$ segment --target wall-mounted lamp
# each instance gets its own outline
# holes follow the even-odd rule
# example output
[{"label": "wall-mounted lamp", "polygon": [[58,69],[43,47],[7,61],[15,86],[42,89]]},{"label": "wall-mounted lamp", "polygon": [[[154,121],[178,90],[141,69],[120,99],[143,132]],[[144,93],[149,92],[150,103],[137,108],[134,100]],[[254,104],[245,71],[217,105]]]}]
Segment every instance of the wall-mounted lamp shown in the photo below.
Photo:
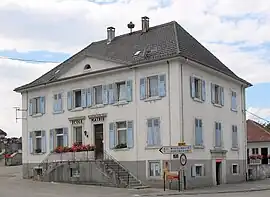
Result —
[{"label": "wall-mounted lamp", "polygon": [[89,135],[87,133],[87,131],[84,131],[84,134],[88,139]]}]

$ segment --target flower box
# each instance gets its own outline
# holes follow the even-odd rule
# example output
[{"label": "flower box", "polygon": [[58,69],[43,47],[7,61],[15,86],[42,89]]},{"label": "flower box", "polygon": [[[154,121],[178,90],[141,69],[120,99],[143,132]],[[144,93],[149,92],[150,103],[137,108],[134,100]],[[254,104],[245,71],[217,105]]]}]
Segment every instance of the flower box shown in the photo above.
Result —
[{"label": "flower box", "polygon": [[253,165],[260,165],[262,162],[262,160],[260,159],[250,159],[250,164]]}]

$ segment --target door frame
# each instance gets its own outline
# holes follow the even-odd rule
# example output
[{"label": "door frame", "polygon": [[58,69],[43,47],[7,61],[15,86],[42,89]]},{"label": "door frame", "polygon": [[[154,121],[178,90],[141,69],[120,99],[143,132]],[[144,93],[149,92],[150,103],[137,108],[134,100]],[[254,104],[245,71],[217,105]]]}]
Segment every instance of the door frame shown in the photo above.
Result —
[{"label": "door frame", "polygon": [[103,151],[103,156],[104,154],[105,148],[104,133],[104,122],[96,122],[92,124],[93,131],[92,135],[93,139],[93,143],[95,147],[96,145],[96,139],[95,136],[96,138],[95,125],[102,125],[102,137]]}]

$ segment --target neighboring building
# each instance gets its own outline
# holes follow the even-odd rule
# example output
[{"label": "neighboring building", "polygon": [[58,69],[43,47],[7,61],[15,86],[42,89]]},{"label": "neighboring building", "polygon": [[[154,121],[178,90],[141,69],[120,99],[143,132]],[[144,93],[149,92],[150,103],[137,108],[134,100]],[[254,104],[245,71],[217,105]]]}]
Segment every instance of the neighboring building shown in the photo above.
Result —
[{"label": "neighboring building", "polygon": [[185,170],[188,187],[197,187],[236,182],[245,180],[247,171],[246,158],[245,89],[252,85],[237,76],[179,25],[175,21],[149,28],[149,18],[142,17],[142,30],[116,36],[114,27],[107,28],[107,39],[94,42],[41,77],[30,83],[14,89],[22,94],[22,108],[29,111],[23,113],[22,127],[23,139],[23,154],[24,173],[28,172],[40,164],[53,149],[58,146],[70,146],[75,142],[86,144],[92,144],[96,146],[96,156],[104,154],[112,156],[127,169],[145,184],[158,183],[161,187],[164,162],[169,161],[171,170],[179,170],[179,156],[160,154],[159,149],[163,146],[174,146],[183,141],[193,146],[192,153],[187,154],[188,161]]},{"label": "neighboring building", "polygon": [[5,138],[7,135],[7,133],[0,129],[0,138]]},{"label": "neighboring building", "polygon": [[[247,120],[247,130],[248,138],[247,151],[247,155],[252,158],[257,156],[259,158],[256,160],[258,163],[259,164],[270,164],[269,155],[270,157],[270,132],[264,128],[264,126],[252,120]],[[247,163],[250,163],[250,159],[249,162]]]}]

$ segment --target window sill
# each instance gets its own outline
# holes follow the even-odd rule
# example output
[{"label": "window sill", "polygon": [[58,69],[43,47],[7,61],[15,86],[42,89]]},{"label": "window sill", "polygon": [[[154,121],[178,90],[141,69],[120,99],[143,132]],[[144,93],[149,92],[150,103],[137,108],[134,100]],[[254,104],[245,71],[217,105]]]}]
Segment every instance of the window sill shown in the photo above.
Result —
[{"label": "window sill", "polygon": [[197,102],[203,103],[204,101],[201,99],[194,97],[193,100]]},{"label": "window sill", "polygon": [[92,109],[103,108],[104,106],[104,104],[99,104],[89,107]]},{"label": "window sill", "polygon": [[193,148],[196,149],[204,149],[206,147],[203,145],[194,145]]},{"label": "window sill", "polygon": [[120,148],[116,149],[112,149],[115,151],[129,151],[131,149],[127,148]]},{"label": "window sill", "polygon": [[202,178],[206,176],[201,176],[197,175],[199,176],[192,176],[192,178]]},{"label": "window sill", "polygon": [[127,101],[120,101],[118,102],[113,104],[113,106],[117,106],[129,104],[128,103]]},{"label": "window sill", "polygon": [[216,107],[222,108],[222,106],[223,105],[214,103],[212,104]]},{"label": "window sill", "polygon": [[83,107],[79,107],[72,109],[71,112],[82,111],[83,109]]},{"label": "window sill", "polygon": [[146,149],[145,150],[159,149],[163,146],[148,146],[144,148]]},{"label": "window sill", "polygon": [[239,173],[232,173],[233,176],[239,175]]},{"label": "window sill", "polygon": [[232,113],[233,112],[237,112],[237,109],[233,109],[231,108]]},{"label": "window sill", "polygon": [[59,111],[53,112],[53,114],[59,114],[64,113],[64,110]]},{"label": "window sill", "polygon": [[230,149],[233,151],[238,151],[240,149],[238,147],[234,147]]},{"label": "window sill", "polygon": [[154,96],[156,97],[151,97],[147,98],[143,101],[148,102],[149,102],[157,100],[161,100],[161,97],[159,96]]},{"label": "window sill", "polygon": [[40,117],[44,114],[40,113],[38,113],[31,116],[35,118],[36,117]]},{"label": "window sill", "polygon": [[158,181],[163,180],[163,177],[161,176],[149,176],[147,179],[147,180],[152,181]]},{"label": "window sill", "polygon": [[31,153],[31,155],[35,156],[39,155],[43,155],[47,153]]}]

